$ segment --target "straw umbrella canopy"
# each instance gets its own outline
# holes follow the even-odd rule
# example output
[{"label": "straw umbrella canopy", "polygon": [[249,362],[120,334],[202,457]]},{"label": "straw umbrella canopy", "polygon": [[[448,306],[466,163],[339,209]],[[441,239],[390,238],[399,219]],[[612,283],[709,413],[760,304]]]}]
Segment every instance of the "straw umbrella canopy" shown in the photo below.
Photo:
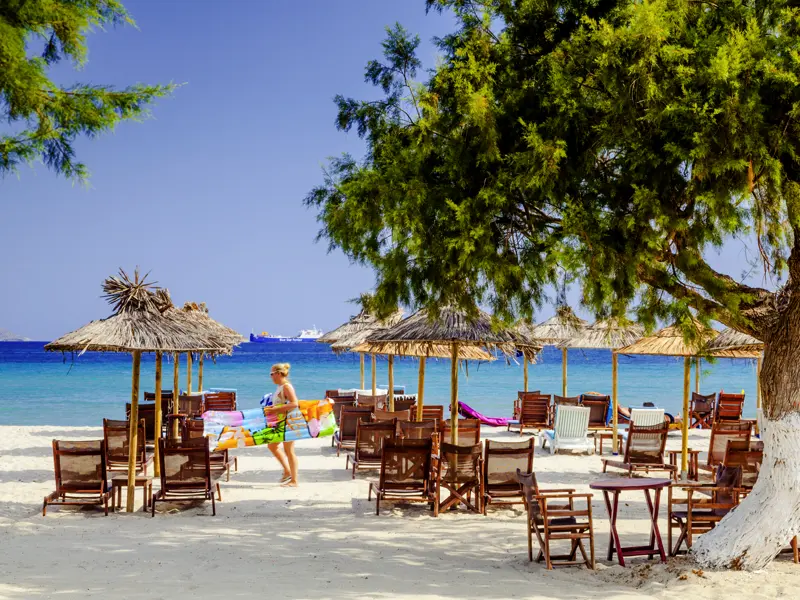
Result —
[{"label": "straw umbrella canopy", "polygon": [[[474,317],[461,310],[451,307],[445,307],[435,314],[425,309],[420,310],[393,327],[370,336],[368,340],[372,347],[381,352],[397,352],[401,350],[403,354],[422,356],[435,356],[442,345],[448,348],[451,361],[451,443],[457,443],[458,435],[457,421],[458,417],[458,376],[459,350],[463,347],[474,347],[500,350],[509,356],[516,351],[517,346],[534,346],[534,342],[517,331],[496,328],[490,316],[481,310]],[[418,415],[422,406],[418,398]]]},{"label": "straw umbrella canopy", "polygon": [[762,341],[749,335],[727,327],[716,337],[706,345],[706,350],[715,357],[745,359],[753,359],[757,360],[756,373],[757,380],[756,391],[756,410],[761,409],[760,375],[764,345]]},{"label": "straw umbrella canopy", "polygon": [[619,348],[616,352],[629,355],[654,355],[684,357],[683,409],[682,428],[682,462],[681,466],[682,476],[685,481],[688,465],[688,451],[689,402],[691,373],[691,359],[702,354],[702,348],[718,335],[715,330],[702,324],[695,319],[692,324],[697,334],[696,339],[687,343],[683,333],[684,329],[680,325],[675,324],[660,330],[625,347]]},{"label": "straw umbrella canopy", "polygon": [[[160,362],[161,352],[203,351],[214,355],[228,353],[230,349],[222,338],[197,324],[176,316],[165,315],[172,306],[164,303],[164,296],[155,294],[154,282],[146,281],[147,275],[141,278],[137,268],[132,279],[121,269],[118,276],[108,277],[103,284],[104,296],[113,307],[114,313],[105,319],[94,321],[53,341],[45,346],[45,351],[77,352],[81,354],[86,351],[131,353],[133,357],[133,370],[131,399],[129,448],[137,448],[138,403],[141,356],[142,352],[155,352],[157,357],[156,368],[156,397],[160,399],[161,377]],[[127,511],[132,513],[135,493],[135,452],[129,452]]]}]

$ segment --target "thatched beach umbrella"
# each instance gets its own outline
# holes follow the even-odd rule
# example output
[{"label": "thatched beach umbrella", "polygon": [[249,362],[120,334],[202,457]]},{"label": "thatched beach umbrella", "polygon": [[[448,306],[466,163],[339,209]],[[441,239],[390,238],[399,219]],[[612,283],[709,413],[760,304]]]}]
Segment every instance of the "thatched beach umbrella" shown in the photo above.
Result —
[{"label": "thatched beach umbrella", "polygon": [[761,409],[760,375],[764,346],[763,342],[749,335],[730,328],[726,328],[706,345],[706,351],[713,356],[725,358],[753,359],[757,360],[756,375],[757,379],[756,392],[756,410]]},{"label": "thatched beach umbrella", "polygon": [[617,353],[629,355],[654,355],[684,357],[683,411],[682,422],[682,451],[681,474],[685,481],[688,465],[689,398],[690,394],[691,366],[692,358],[701,355],[703,347],[717,336],[717,332],[695,320],[692,325],[695,330],[695,340],[687,343],[684,337],[683,329],[677,324],[665,328],[628,346],[618,349]]},{"label": "thatched beach umbrella", "polygon": [[[146,281],[146,276],[140,277],[137,268],[132,279],[121,269],[119,276],[106,278],[103,285],[104,297],[113,305],[114,314],[104,320],[94,321],[47,344],[44,350],[82,353],[87,351],[132,353],[133,367],[130,419],[129,448],[137,448],[138,403],[141,356],[142,352],[156,352],[156,398],[161,399],[161,352],[203,351],[212,354],[230,353],[225,340],[194,323],[182,318],[166,315],[172,305],[165,304],[164,296],[155,294],[153,284]],[[126,510],[132,513],[135,493],[135,452],[129,452],[128,489]],[[161,413],[156,410],[157,419]]]},{"label": "thatched beach umbrella", "polygon": [[[534,341],[541,346],[551,345],[558,346],[564,342],[577,336],[589,326],[586,321],[577,317],[569,306],[561,305],[556,308],[556,315],[537,325],[531,327],[525,322],[520,323],[516,328],[519,333]],[[567,361],[567,349],[562,347],[562,395],[566,397]],[[528,391],[528,362],[527,359],[524,363],[524,391]]]},{"label": "thatched beach umbrella", "polygon": [[470,317],[463,311],[450,307],[440,309],[438,315],[434,315],[426,309],[418,311],[393,327],[369,337],[370,344],[379,351],[385,349],[409,355],[426,356],[434,356],[437,349],[443,346],[448,348],[451,361],[451,441],[457,444],[458,434],[457,422],[458,416],[458,379],[459,349],[463,347],[472,347],[498,349],[507,354],[515,353],[517,344],[533,345],[532,341],[517,332],[507,329],[496,329],[490,316],[479,310],[476,316]]}]

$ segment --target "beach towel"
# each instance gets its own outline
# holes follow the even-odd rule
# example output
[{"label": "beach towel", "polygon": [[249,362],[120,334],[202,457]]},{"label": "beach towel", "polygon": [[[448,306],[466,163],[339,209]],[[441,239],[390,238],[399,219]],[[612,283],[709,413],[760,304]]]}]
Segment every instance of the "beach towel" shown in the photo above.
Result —
[{"label": "beach towel", "polygon": [[204,423],[204,435],[210,438],[211,450],[219,450],[329,436],[335,432],[336,426],[332,408],[333,404],[330,400],[314,400],[306,401],[300,400],[298,408],[281,415],[266,415],[263,408],[259,408],[240,411],[208,411],[202,415]]},{"label": "beach towel", "polygon": [[477,411],[459,400],[458,405],[459,414],[460,414],[466,418],[471,418],[478,419],[483,424],[498,427],[507,426],[510,420],[506,418],[488,417]]}]

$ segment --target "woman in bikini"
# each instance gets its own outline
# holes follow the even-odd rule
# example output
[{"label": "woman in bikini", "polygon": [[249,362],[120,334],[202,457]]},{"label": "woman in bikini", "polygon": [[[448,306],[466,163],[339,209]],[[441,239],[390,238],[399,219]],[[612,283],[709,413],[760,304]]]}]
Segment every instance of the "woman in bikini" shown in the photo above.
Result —
[{"label": "woman in bikini", "polygon": [[[294,388],[288,379],[290,363],[280,363],[272,366],[270,376],[273,382],[278,386],[272,397],[272,406],[264,409],[266,415],[284,415],[298,408],[299,404]],[[280,482],[283,487],[298,487],[298,465],[294,447],[294,441],[284,441],[282,449],[280,443],[271,443],[267,446],[282,466],[283,472]]]}]

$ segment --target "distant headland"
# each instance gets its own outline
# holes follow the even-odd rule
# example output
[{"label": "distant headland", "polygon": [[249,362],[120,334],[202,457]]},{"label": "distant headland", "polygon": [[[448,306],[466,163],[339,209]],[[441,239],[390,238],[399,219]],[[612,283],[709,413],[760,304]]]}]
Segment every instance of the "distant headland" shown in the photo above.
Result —
[{"label": "distant headland", "polygon": [[30,339],[16,334],[10,331],[0,328],[0,342],[15,341],[30,341]]}]

